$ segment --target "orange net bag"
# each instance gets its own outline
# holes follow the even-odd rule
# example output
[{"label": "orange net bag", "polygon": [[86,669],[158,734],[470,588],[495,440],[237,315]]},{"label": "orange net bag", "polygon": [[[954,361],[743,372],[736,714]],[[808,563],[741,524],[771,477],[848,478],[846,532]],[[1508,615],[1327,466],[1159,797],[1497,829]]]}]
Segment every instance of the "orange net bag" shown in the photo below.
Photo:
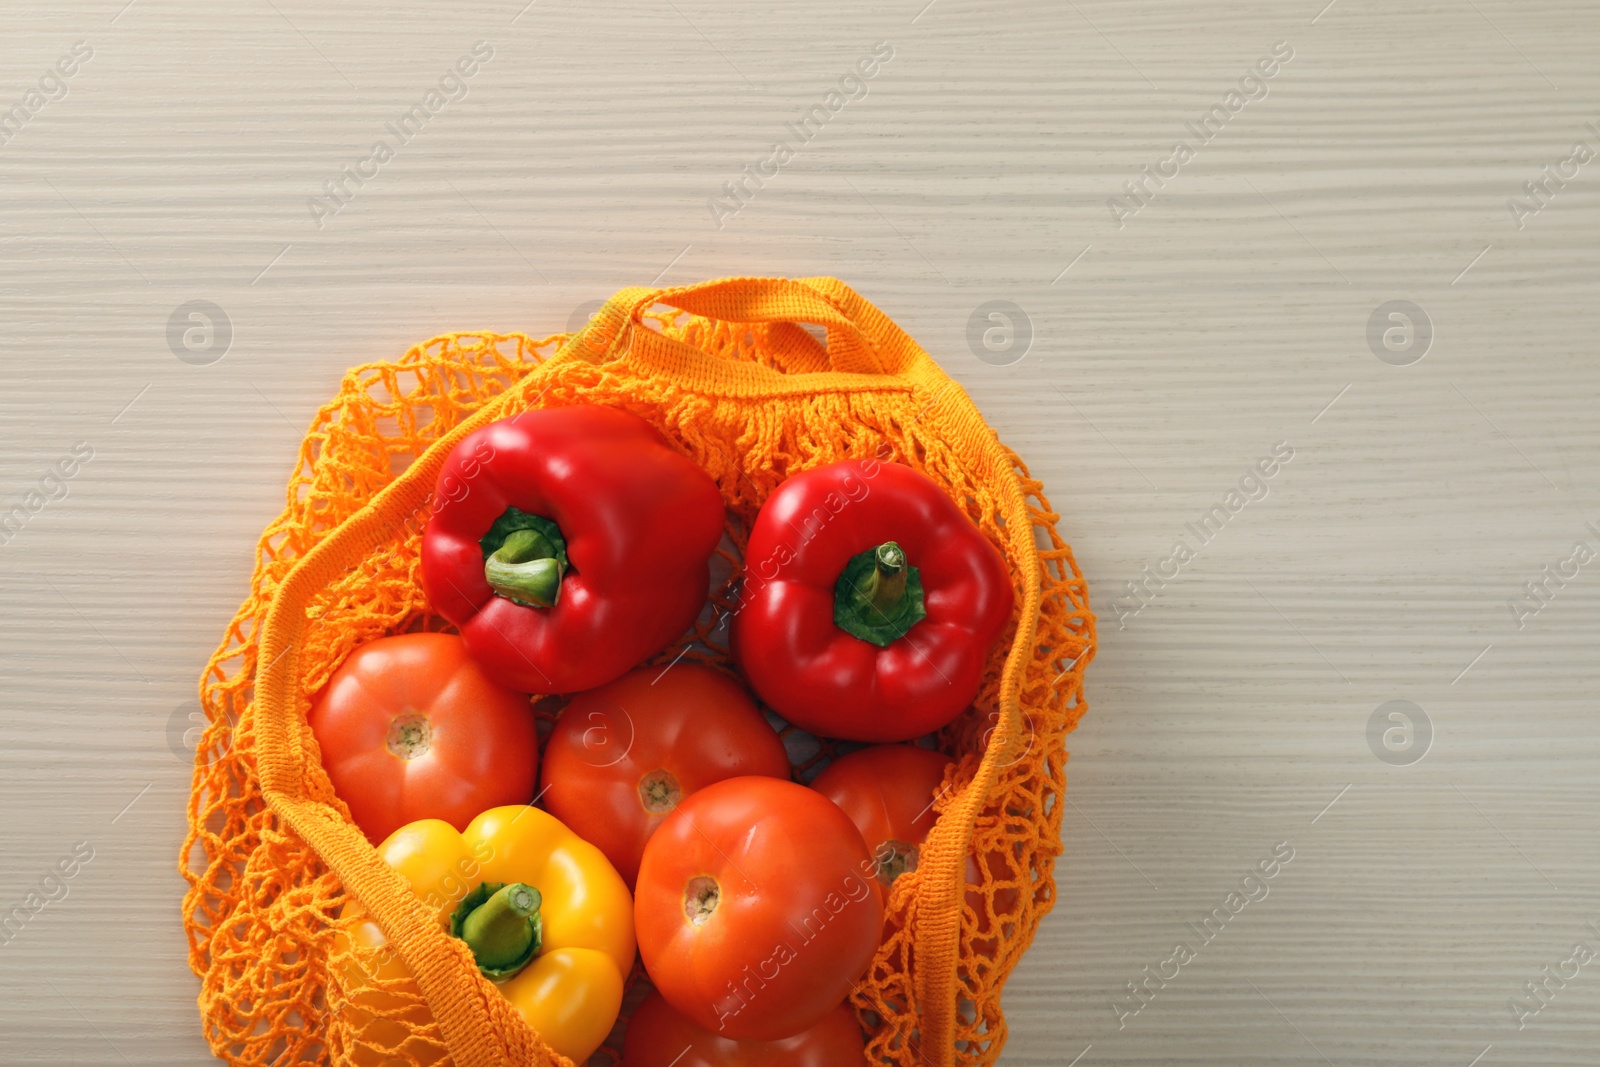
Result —
[{"label": "orange net bag", "polygon": [[[419,546],[438,470],[452,445],[477,426],[529,408],[575,404],[618,405],[644,418],[715,478],[727,505],[731,570],[692,633],[660,655],[664,662],[684,651],[725,666],[729,593],[737,578],[737,554],[762,502],[790,474],[843,459],[873,456],[914,466],[943,487],[1005,556],[1015,584],[1017,613],[991,660],[974,707],[938,734],[938,747],[954,760],[934,807],[939,816],[914,870],[895,880],[887,905],[891,931],[852,996],[875,1064],[992,1065],[1007,1038],[1000,991],[1053,901],[1068,733],[1083,714],[1082,675],[1096,645],[1086,586],[1039,485],[986,424],[964,391],[880,311],[836,279],[729,279],[673,289],[623,289],[578,333],[535,340],[523,335],[449,334],[410,349],[398,362],[364,364],[345,374],[338,397],[320,409],[302,444],[284,512],[263,531],[250,590],[200,681],[208,724],[199,745],[181,870],[189,884],[183,911],[207,1041],[229,1064],[348,1063],[565,1066],[478,971],[466,946],[441,931],[398,874],[381,861],[332,789],[305,718],[313,695],[352,648],[392,632],[441,626],[420,591]],[[362,908],[375,919],[414,980],[386,981],[343,933]],[[825,327],[825,345],[800,323]],[[825,742],[806,763],[828,758]]]}]

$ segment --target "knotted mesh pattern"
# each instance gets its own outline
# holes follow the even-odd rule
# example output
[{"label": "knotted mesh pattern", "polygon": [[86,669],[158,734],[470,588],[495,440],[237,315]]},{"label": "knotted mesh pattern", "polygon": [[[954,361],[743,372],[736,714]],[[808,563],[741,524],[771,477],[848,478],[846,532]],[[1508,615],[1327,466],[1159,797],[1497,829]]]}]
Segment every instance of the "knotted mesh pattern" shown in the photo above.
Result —
[{"label": "knotted mesh pattern", "polygon": [[[414,347],[398,360],[353,368],[305,435],[282,514],[263,531],[248,595],[200,680],[207,725],[198,750],[183,860],[185,923],[207,1041],[230,1064],[563,1064],[471,965],[470,955],[392,892],[392,874],[352,824],[322,768],[305,716],[312,698],[351,649],[391,632],[445,628],[424,600],[417,567],[437,459],[469,426],[531,408],[584,403],[622,406],[651,422],[716,480],[728,509],[728,535],[713,571],[721,580],[691,635],[656,658],[664,664],[681,654],[731,671],[726,645],[741,550],[760,504],[788,475],[842,459],[874,457],[920,469],[956,500],[1009,561],[1019,611],[996,648],[974,706],[934,739],[954,762],[934,806],[940,817],[915,870],[898,878],[888,901],[890,933],[852,996],[875,1063],[990,1065],[1006,1041],[999,993],[1054,899],[1068,733],[1085,710],[1081,680],[1096,640],[1084,581],[1038,483],[977,415],[965,393],[899,332],[864,327],[874,351],[897,359],[901,370],[869,377],[826,370],[826,351],[790,323],[732,321],[670,310],[646,310],[625,322],[620,293],[582,335],[449,334]],[[660,342],[726,362],[755,364],[807,386],[777,390],[712,380],[691,367],[632,358],[641,330]],[[798,781],[807,781],[840,747],[785,730]],[[392,946],[376,951],[346,936],[358,916],[369,912],[386,928]],[[815,280],[831,307],[871,307],[832,279]],[[610,1041],[593,1062],[615,1063],[620,1042]]]}]

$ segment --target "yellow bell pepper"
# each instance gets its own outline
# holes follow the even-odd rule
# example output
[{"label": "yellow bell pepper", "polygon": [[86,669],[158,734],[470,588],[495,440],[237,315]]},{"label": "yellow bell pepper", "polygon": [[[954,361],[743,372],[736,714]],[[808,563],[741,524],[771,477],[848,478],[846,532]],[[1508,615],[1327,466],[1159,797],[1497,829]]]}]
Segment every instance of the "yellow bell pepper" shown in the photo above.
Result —
[{"label": "yellow bell pepper", "polygon": [[[632,899],[623,881],[602,853],[548,813],[530,806],[512,805],[485,810],[461,833],[442,820],[424,819],[402,826],[379,846],[379,854],[405,878],[421,899],[436,911],[441,926],[469,943],[481,970],[555,1051],[581,1064],[598,1048],[615,1023],[635,951]],[[391,982],[410,975],[374,922],[365,919],[349,929],[362,965],[371,976]],[[404,1039],[396,1021],[377,1019],[363,1035],[381,1047]],[[386,1009],[397,1005],[391,1000],[377,1002]]]}]

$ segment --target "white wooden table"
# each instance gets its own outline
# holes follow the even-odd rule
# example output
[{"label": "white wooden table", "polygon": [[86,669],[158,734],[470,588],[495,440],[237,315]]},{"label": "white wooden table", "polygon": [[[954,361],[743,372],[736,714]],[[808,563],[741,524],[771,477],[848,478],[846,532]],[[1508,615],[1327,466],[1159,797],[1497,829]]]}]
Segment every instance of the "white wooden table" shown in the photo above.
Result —
[{"label": "white wooden table", "polygon": [[[1600,553],[1599,373],[1600,161],[1600,8],[1578,0],[1204,4],[1108,0],[1002,5],[956,0],[880,5],[506,2],[416,6],[259,0],[205,6],[141,0],[63,5],[16,0],[0,16],[0,347],[0,523],[0,659],[0,909],[57,896],[0,941],[0,1063],[206,1063],[178,914],[189,717],[198,673],[244,591],[256,532],[279,510],[295,442],[344,369],[448,329],[555,331],[616,287],[735,274],[839,275],[881,305],[943,362],[1044,480],[1095,594],[1103,642],[1073,752],[1058,905],[1008,989],[1009,1064],[1592,1065],[1600,1026],[1600,961],[1568,964],[1576,941],[1600,952],[1600,669]],[[214,303],[215,332],[168,330],[189,301]],[[1280,846],[1294,856],[1269,879],[1241,881]],[[1277,447],[1293,452],[1267,479],[1248,476]]]}]

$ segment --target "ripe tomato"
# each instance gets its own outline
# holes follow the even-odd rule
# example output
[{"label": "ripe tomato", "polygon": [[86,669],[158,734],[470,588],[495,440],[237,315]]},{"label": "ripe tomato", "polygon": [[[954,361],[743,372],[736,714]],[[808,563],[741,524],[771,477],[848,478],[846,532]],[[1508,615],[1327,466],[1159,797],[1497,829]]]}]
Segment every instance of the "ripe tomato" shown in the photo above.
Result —
[{"label": "ripe tomato", "polygon": [[546,746],[543,768],[544,806],[580,836],[600,848],[630,887],[634,885],[647,839],[686,796],[717,781],[749,774],[787,779],[791,770],[782,742],[737,682],[697,664],[681,664],[664,671],[654,667],[638,669],[611,683],[575,696],[560,716]]},{"label": "ripe tomato", "polygon": [[900,873],[917,869],[919,847],[936,821],[933,802],[941,786],[950,758],[930,750],[899,744],[869,747],[836,759],[813,780],[811,787],[834,802],[858,828],[872,853],[878,878],[885,890]]},{"label": "ripe tomato", "polygon": [[778,1041],[736,1041],[711,1033],[678,1014],[658,992],[652,992],[635,1010],[628,1023],[623,1055],[623,1067],[865,1067],[864,1041],[853,1010],[846,1004],[839,1005],[808,1030]]},{"label": "ripe tomato", "polygon": [[375,844],[401,826],[422,818],[439,818],[462,830],[482,811],[499,805],[530,802],[537,777],[538,754],[534,718],[526,696],[491,681],[467,655],[463,641],[453,634],[421,633],[381,638],[355,649],[333,674],[309,711],[309,722],[335,790],[350,808],[354,821]]},{"label": "ripe tomato", "polygon": [[[934,805],[951,759],[940,753],[907,745],[879,745],[859,750],[835,760],[812,781],[812,788],[832,800],[856,824],[873,855],[875,870],[887,900],[889,886],[900,874],[917,869],[920,847],[936,820]],[[976,917],[971,921],[972,947],[980,955],[994,957],[999,947],[998,930],[989,917],[978,863],[971,855],[966,859],[965,872],[969,887],[964,900]],[[994,890],[995,911],[1009,912],[1017,902],[1017,889],[1002,885]],[[985,857],[991,882],[1008,878],[1008,867],[1000,853],[992,852]]]},{"label": "ripe tomato", "polygon": [[715,783],[687,797],[646,844],[635,896],[635,922],[642,959],[653,983],[676,1010],[706,1030],[736,1040],[779,1040],[809,1029],[845,998],[872,958],[882,931],[882,900],[865,842],[850,820],[832,802],[808,788],[775,778],[743,777]]}]

